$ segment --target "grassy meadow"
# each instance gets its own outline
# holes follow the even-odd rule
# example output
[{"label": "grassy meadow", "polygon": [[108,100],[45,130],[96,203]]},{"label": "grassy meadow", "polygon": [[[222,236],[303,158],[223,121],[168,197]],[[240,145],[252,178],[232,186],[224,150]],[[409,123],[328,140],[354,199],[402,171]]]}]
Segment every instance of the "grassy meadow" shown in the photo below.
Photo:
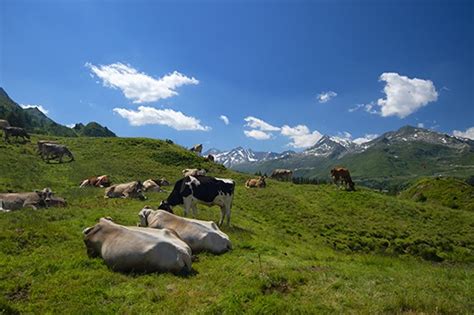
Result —
[{"label": "grassy meadow", "polygon": [[[442,204],[384,195],[361,187],[355,192],[346,192],[332,185],[299,185],[268,180],[268,188],[248,190],[242,185],[249,176],[227,170],[218,164],[209,163],[180,147],[157,140],[130,138],[54,138],[68,145],[77,161],[61,164],[43,162],[36,153],[36,136],[30,144],[0,142],[0,191],[29,191],[50,186],[58,196],[67,198],[68,208],[29,209],[0,214],[0,312],[8,314],[22,313],[79,314],[175,314],[186,313],[209,314],[239,314],[244,312],[263,314],[311,313],[470,314],[474,313],[474,212],[467,208],[453,208]],[[185,277],[168,274],[121,274],[109,270],[101,259],[88,259],[82,239],[82,229],[95,224],[100,217],[111,216],[119,224],[134,225],[139,221],[137,215],[144,205],[157,206],[168,193],[148,193],[146,201],[116,199],[103,199],[103,189],[78,189],[79,181],[93,175],[109,174],[115,183],[141,179],[165,177],[172,181],[179,180],[182,168],[201,167],[209,169],[211,175],[233,178],[237,183],[231,222],[233,226],[222,228],[231,238],[235,250],[219,256],[201,253],[193,264],[194,274]],[[217,221],[221,211],[216,207],[199,206],[198,218]],[[183,210],[178,207],[176,213],[183,216]]]}]

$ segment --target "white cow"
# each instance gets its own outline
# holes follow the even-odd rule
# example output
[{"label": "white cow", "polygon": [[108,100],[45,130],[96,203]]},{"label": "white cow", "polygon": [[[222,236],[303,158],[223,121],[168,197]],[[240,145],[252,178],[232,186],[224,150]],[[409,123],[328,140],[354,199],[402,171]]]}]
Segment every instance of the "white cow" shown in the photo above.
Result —
[{"label": "white cow", "polygon": [[106,218],[101,218],[98,224],[92,227],[87,228],[83,231],[84,239],[89,257],[102,257],[108,267],[116,271],[125,272],[171,272],[175,273],[190,272],[192,264],[191,259],[191,248],[183,241],[178,236],[174,231],[167,229],[155,229],[136,227],[128,227],[117,224]]},{"label": "white cow", "polygon": [[221,231],[213,221],[205,221],[180,217],[163,210],[159,210],[155,211],[147,207],[146,207],[138,213],[140,220],[139,226],[144,227],[148,227],[161,229],[165,228],[175,231],[184,242],[189,245],[194,253],[202,251],[206,251],[217,254],[223,253],[232,249],[232,245],[227,235]]},{"label": "white cow", "polygon": [[163,191],[159,185],[153,180],[152,179],[148,179],[143,182],[143,190],[146,192],[161,192]]}]

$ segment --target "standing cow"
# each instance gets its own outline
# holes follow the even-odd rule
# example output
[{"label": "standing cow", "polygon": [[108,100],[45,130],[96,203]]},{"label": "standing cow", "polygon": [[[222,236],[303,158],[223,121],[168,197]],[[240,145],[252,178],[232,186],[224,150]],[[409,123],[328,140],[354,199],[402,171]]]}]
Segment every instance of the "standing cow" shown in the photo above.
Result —
[{"label": "standing cow", "polygon": [[198,154],[199,155],[201,154],[203,147],[203,145],[201,144],[197,144],[195,145],[191,148],[189,150]]},{"label": "standing cow", "polygon": [[189,273],[192,267],[191,250],[189,246],[183,241],[178,236],[175,232],[167,229],[155,229],[136,227],[130,227],[119,225],[106,218],[101,218],[98,224],[92,227],[86,228],[83,232],[83,238],[87,251],[88,257],[101,257],[105,262],[108,267],[116,271],[125,272],[158,272]]},{"label": "standing cow", "polygon": [[72,153],[66,146],[52,143],[43,143],[41,146],[41,158],[49,163],[50,159],[58,159],[59,163],[62,163],[64,155],[65,156],[66,156],[70,159],[69,162],[70,162],[74,161],[74,157]]},{"label": "standing cow", "polygon": [[41,207],[48,207],[53,193],[50,188],[45,188],[41,191],[28,192],[20,193],[0,193],[0,203],[2,206],[3,210],[17,210],[28,207],[35,210]]},{"label": "standing cow", "polygon": [[118,184],[114,185],[106,189],[104,198],[137,198],[141,200],[146,200],[146,198],[143,194],[143,186],[140,181],[128,182],[130,183]]},{"label": "standing cow", "polygon": [[43,151],[43,145],[46,144],[59,144],[59,142],[51,140],[40,140],[38,141],[37,142],[37,146],[38,152],[40,155]]},{"label": "standing cow", "polygon": [[350,190],[351,191],[355,191],[355,185],[351,178],[349,170],[345,168],[341,167],[337,167],[332,169],[331,170],[330,172],[333,179],[334,184],[338,185],[339,182],[346,187],[346,189]]},{"label": "standing cow", "polygon": [[175,231],[181,239],[189,245],[194,253],[202,251],[206,251],[217,254],[223,253],[233,248],[228,236],[219,229],[213,221],[205,221],[185,218],[175,215],[163,210],[154,211],[148,207],[146,207],[139,212],[140,221],[139,226],[144,227],[156,228],[161,229],[166,228]]},{"label": "standing cow", "polygon": [[274,179],[285,181],[291,181],[293,175],[293,171],[286,169],[274,169],[270,177]]},{"label": "standing cow", "polygon": [[218,205],[221,209],[221,218],[218,225],[223,225],[225,217],[227,220],[227,225],[230,225],[231,210],[234,195],[235,183],[232,179],[224,179],[205,176],[188,176],[176,182],[173,190],[166,200],[162,201],[159,207],[159,209],[165,210],[171,212],[173,207],[177,205],[183,205],[184,207],[185,217],[191,208],[193,212],[193,217],[195,217],[197,213],[197,202],[209,206]]},{"label": "standing cow", "polygon": [[14,137],[18,138],[20,137],[25,141],[29,140],[30,138],[29,134],[22,128],[18,127],[5,127],[3,128],[5,141],[9,141],[9,137]]}]

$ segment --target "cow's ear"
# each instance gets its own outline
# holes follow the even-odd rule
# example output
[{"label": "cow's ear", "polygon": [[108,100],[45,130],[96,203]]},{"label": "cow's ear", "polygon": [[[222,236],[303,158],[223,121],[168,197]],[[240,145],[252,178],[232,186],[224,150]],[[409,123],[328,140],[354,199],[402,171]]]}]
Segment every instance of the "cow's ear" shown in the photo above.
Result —
[{"label": "cow's ear", "polygon": [[93,227],[88,227],[84,229],[83,232],[84,235],[87,235],[92,231]]}]

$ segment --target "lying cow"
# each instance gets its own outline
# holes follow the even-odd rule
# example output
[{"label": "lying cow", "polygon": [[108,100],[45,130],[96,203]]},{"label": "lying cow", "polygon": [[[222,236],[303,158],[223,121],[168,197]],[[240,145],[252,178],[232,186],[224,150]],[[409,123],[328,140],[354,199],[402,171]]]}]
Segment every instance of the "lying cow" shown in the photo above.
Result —
[{"label": "lying cow", "polygon": [[105,192],[105,198],[137,198],[141,200],[145,200],[146,198],[142,192],[143,188],[143,184],[139,181],[135,181],[127,183],[118,184],[108,187]]},{"label": "lying cow", "polygon": [[192,267],[191,254],[191,250],[189,246],[177,236],[176,232],[166,229],[155,229],[136,227],[128,227],[116,224],[108,219],[101,218],[95,226],[87,228],[83,231],[84,241],[87,251],[88,257],[100,257],[104,259],[106,265],[114,271],[125,272],[174,272],[172,273],[190,272]]},{"label": "lying cow", "polygon": [[67,207],[67,203],[65,199],[61,198],[62,197],[51,196],[50,201],[49,199],[48,206],[51,207]]},{"label": "lying cow", "polygon": [[18,127],[5,127],[3,128],[5,141],[9,141],[9,137],[14,137],[18,138],[20,137],[25,141],[29,140],[30,138],[29,134],[22,128]]},{"label": "lying cow", "polygon": [[139,226],[161,229],[165,228],[175,231],[184,242],[189,245],[193,252],[207,251],[216,254],[220,254],[232,249],[232,246],[228,236],[219,229],[214,222],[191,219],[180,217],[163,210],[159,210],[155,211],[147,207],[146,207],[139,212],[140,221]]},{"label": "lying cow", "polygon": [[67,146],[57,144],[49,143],[43,143],[41,147],[41,155],[42,159],[48,162],[52,159],[59,159],[59,163],[62,163],[63,157],[66,156],[70,159],[69,163],[70,162],[74,161],[74,157],[70,150],[66,147]]},{"label": "lying cow", "polygon": [[28,192],[20,193],[0,193],[0,202],[2,205],[3,210],[17,210],[28,207],[35,210],[42,207],[48,207],[52,196],[52,192],[50,188],[45,188],[41,191]]},{"label": "lying cow", "polygon": [[215,161],[215,157],[211,154],[208,154],[207,157],[204,158],[205,161],[209,162],[213,162]]},{"label": "lying cow", "polygon": [[177,205],[183,205],[184,207],[185,217],[191,208],[193,212],[193,217],[195,217],[197,213],[197,202],[209,206],[218,205],[221,209],[221,218],[219,222],[219,226],[223,224],[225,218],[227,218],[227,225],[230,225],[231,209],[234,195],[235,183],[232,179],[224,179],[205,176],[188,176],[176,182],[173,190],[166,200],[161,202],[159,209],[165,210],[171,212],[173,207]]},{"label": "lying cow", "polygon": [[338,185],[339,182],[346,187],[346,189],[350,190],[355,191],[355,185],[351,178],[349,170],[345,168],[341,167],[332,168],[330,172],[333,179],[334,184]]},{"label": "lying cow", "polygon": [[160,186],[169,186],[170,184],[170,183],[166,178],[162,177],[161,179],[154,179],[153,181]]},{"label": "lying cow", "polygon": [[163,191],[160,186],[154,180],[150,179],[149,179],[143,182],[143,190],[146,192],[161,192]]},{"label": "lying cow", "polygon": [[197,144],[195,145],[191,148],[189,150],[196,153],[200,155],[202,151],[203,147],[203,145],[201,144]]},{"label": "lying cow", "polygon": [[249,188],[265,188],[266,186],[265,176],[261,176],[257,179],[248,179],[245,184],[246,187]]},{"label": "lying cow", "polygon": [[182,171],[183,177],[190,176],[203,176],[207,174],[206,170],[202,169],[185,169]]},{"label": "lying cow", "polygon": [[6,120],[0,119],[0,130],[10,126],[9,122]]},{"label": "lying cow", "polygon": [[291,180],[293,175],[293,171],[286,169],[274,169],[270,177],[274,179],[285,181],[289,181]]},{"label": "lying cow", "polygon": [[101,176],[97,176],[91,177],[82,181],[80,185],[81,188],[89,186],[101,188],[106,187],[110,187],[111,183],[111,182],[108,176],[107,175],[103,175]]}]

